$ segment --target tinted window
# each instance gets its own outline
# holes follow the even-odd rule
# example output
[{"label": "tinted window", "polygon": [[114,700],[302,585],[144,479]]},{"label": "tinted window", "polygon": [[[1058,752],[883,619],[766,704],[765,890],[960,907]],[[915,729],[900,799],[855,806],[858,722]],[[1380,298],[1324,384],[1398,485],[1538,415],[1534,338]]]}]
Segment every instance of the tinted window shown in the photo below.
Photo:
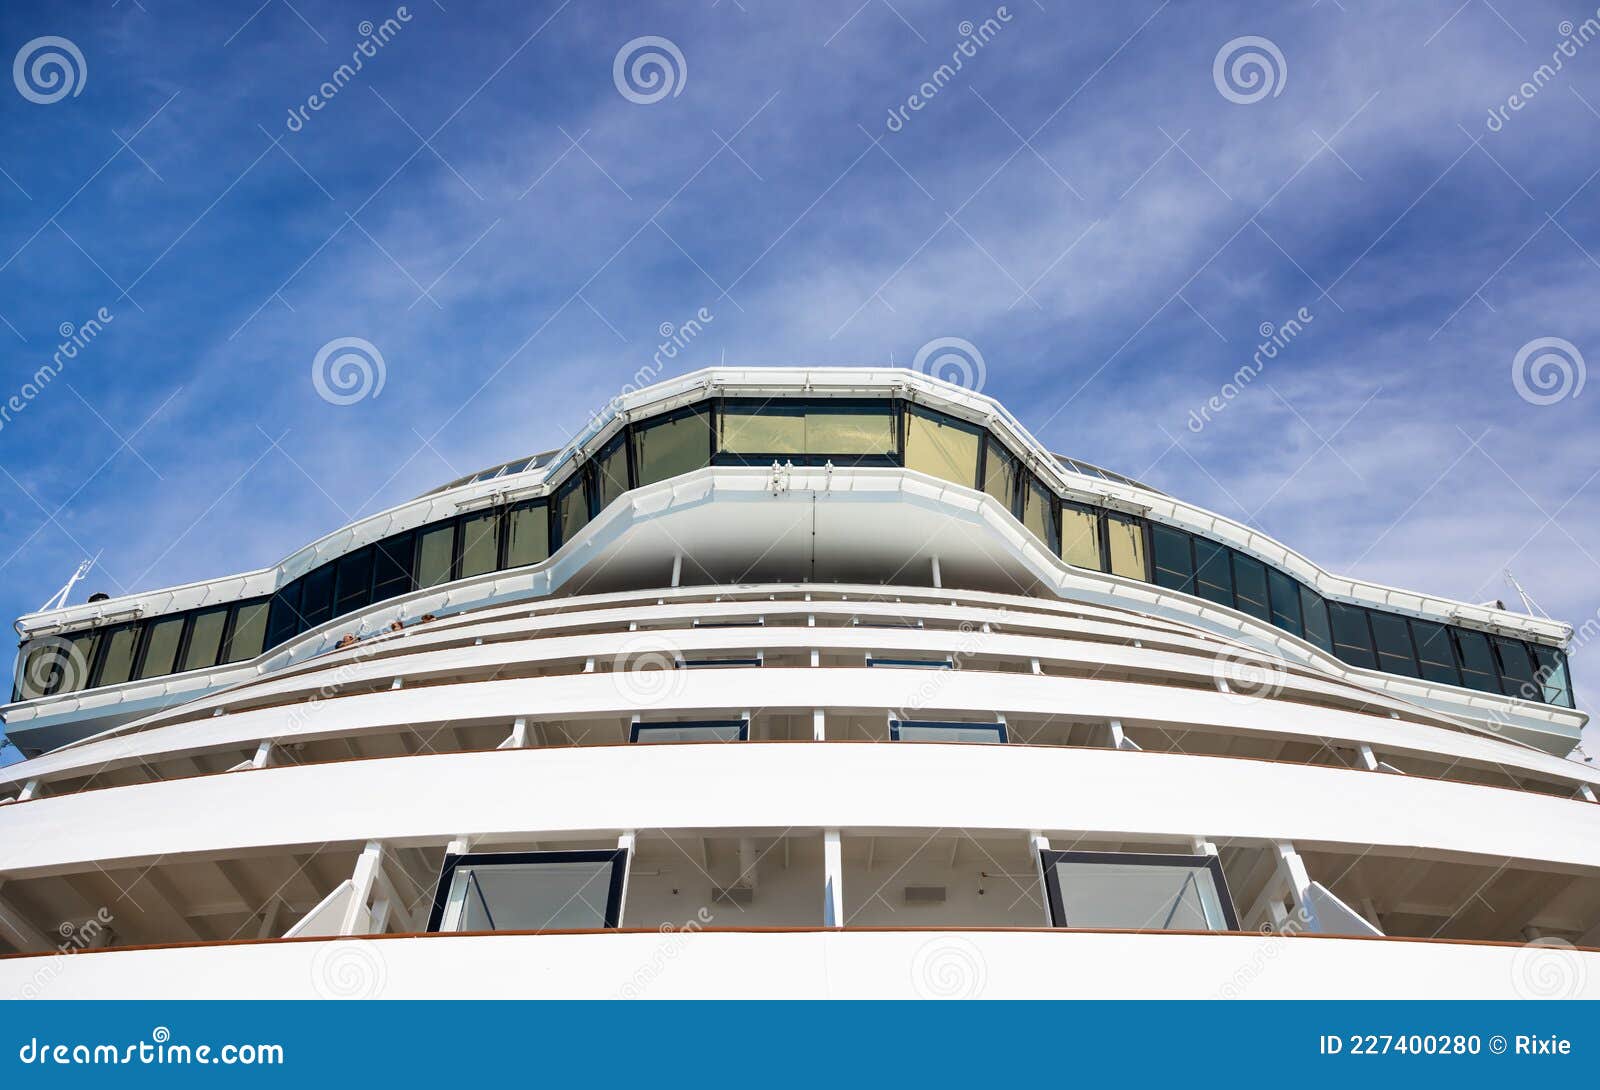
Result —
[{"label": "tinted window", "polygon": [[1413,618],[1410,622],[1414,645],[1418,655],[1421,676],[1432,682],[1461,686],[1461,676],[1455,661],[1454,650],[1445,625]]},{"label": "tinted window", "polygon": [[335,608],[334,615],[339,616],[364,607],[371,601],[371,588],[374,550],[370,548],[363,548],[340,559],[337,564]]},{"label": "tinted window", "polygon": [[511,508],[507,515],[507,567],[513,568],[538,563],[546,559],[548,555],[549,532],[547,506],[542,502],[520,504]]},{"label": "tinted window", "polygon": [[312,629],[329,621],[333,615],[333,597],[336,563],[329,562],[314,570],[304,577],[300,607],[303,629]]},{"label": "tinted window", "polygon": [[709,464],[711,435],[709,412],[701,409],[672,418],[654,421],[637,427],[633,432],[634,462],[641,487],[704,467]]},{"label": "tinted window", "polygon": [[304,580],[296,580],[273,595],[270,606],[266,645],[274,647],[290,639],[302,630],[299,609],[300,595]]},{"label": "tinted window", "polygon": [[579,472],[560,489],[557,500],[559,541],[563,543],[572,539],[589,521],[589,509],[586,484],[586,474]]},{"label": "tinted window", "polygon": [[179,616],[161,619],[151,623],[138,675],[141,680],[174,672],[177,653],[184,625],[184,618]]},{"label": "tinted window", "polygon": [[465,516],[461,524],[461,556],[459,577],[464,578],[494,571],[498,567],[499,545],[499,514],[493,510]]},{"label": "tinted window", "polygon": [[1300,589],[1300,600],[1305,639],[1310,643],[1330,653],[1334,650],[1325,601],[1317,593],[1302,585]]},{"label": "tinted window", "polygon": [[1099,520],[1095,510],[1064,502],[1061,506],[1062,540],[1062,558],[1073,565],[1103,572],[1105,566],[1099,535]]},{"label": "tinted window", "polygon": [[911,407],[906,414],[905,467],[966,487],[976,487],[980,432],[977,428]]},{"label": "tinted window", "polygon": [[1151,524],[1152,553],[1155,569],[1155,581],[1158,585],[1193,594],[1193,560],[1190,536],[1183,531],[1158,524]]},{"label": "tinted window", "polygon": [[254,658],[263,652],[269,606],[266,600],[242,603],[236,607],[231,630],[228,639],[224,661],[231,663]]},{"label": "tinted window", "polygon": [[1363,608],[1336,602],[1327,602],[1335,654],[1344,661],[1358,667],[1373,668],[1377,665],[1372,647],[1366,612]]},{"label": "tinted window", "polygon": [[[1015,510],[1018,475],[1018,462],[1000,443],[991,437],[985,442],[985,462],[984,491],[1010,510]],[[1099,568],[1099,563],[1079,565]]]},{"label": "tinted window", "polygon": [[1455,627],[1453,631],[1464,683],[1469,687],[1490,692],[1500,692],[1496,668],[1487,637],[1480,633]]},{"label": "tinted window", "polygon": [[1129,578],[1144,580],[1148,579],[1142,525],[1136,520],[1109,512],[1105,516],[1110,563],[1112,573]]},{"label": "tinted window", "polygon": [[1370,611],[1370,622],[1380,669],[1388,672],[1413,676],[1420,675],[1412,649],[1409,626],[1406,618],[1385,612]]},{"label": "tinted window", "polygon": [[1268,568],[1268,578],[1272,623],[1278,627],[1298,636],[1303,634],[1300,592],[1300,586],[1292,577],[1274,568]]},{"label": "tinted window", "polygon": [[626,435],[620,435],[597,456],[594,463],[599,492],[598,505],[602,510],[630,488],[627,456]]},{"label": "tinted window", "polygon": [[1542,700],[1542,690],[1534,678],[1532,661],[1526,646],[1520,641],[1503,637],[1495,637],[1493,641],[1500,667],[1502,690],[1506,695],[1528,700]]},{"label": "tinted window", "polygon": [[1052,554],[1059,554],[1055,523],[1053,493],[1031,475],[1027,478],[1022,521],[1026,528],[1045,544]]},{"label": "tinted window", "polygon": [[1268,592],[1265,565],[1259,561],[1234,552],[1234,568],[1236,603],[1238,609],[1259,619],[1270,622],[1271,614],[1268,603]]},{"label": "tinted window", "polygon": [[410,532],[391,536],[374,546],[373,579],[373,601],[378,602],[407,593],[412,589],[411,574],[415,536]]},{"label": "tinted window", "polygon": [[1235,603],[1234,598],[1230,551],[1222,545],[1200,538],[1194,538],[1194,547],[1196,558],[1196,591],[1201,597],[1224,606],[1233,607]]},{"label": "tinted window", "polygon": [[431,587],[449,581],[452,577],[455,523],[445,523],[422,529],[419,533],[416,578],[417,588]]},{"label": "tinted window", "polygon": [[758,404],[727,403],[720,412],[720,451],[743,456],[832,456],[849,457],[894,455],[896,447],[893,407],[887,403],[872,406],[814,405],[769,402]]},{"label": "tinted window", "polygon": [[102,640],[102,658],[94,685],[116,685],[131,679],[135,654],[140,633],[140,625],[128,624],[110,630]]},{"label": "tinted window", "polygon": [[229,609],[225,606],[195,613],[191,620],[187,644],[181,669],[185,671],[212,667],[217,664]]}]

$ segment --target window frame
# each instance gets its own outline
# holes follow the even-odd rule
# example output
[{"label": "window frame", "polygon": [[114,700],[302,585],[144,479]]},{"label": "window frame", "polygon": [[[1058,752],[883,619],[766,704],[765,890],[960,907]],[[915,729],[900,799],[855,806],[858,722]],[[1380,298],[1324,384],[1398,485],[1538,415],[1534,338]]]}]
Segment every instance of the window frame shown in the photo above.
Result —
[{"label": "window frame", "polygon": [[1139,932],[1188,933],[1184,930],[1160,929],[1131,929],[1075,928],[1067,922],[1059,876],[1056,870],[1057,863],[1066,862],[1117,865],[1140,865],[1194,868],[1202,864],[1212,877],[1226,927],[1220,931],[1206,930],[1206,935],[1241,931],[1235,906],[1219,857],[1215,855],[1191,855],[1040,849],[1039,856],[1052,928],[1067,930],[1126,930]]},{"label": "window frame", "polygon": [[[467,934],[472,932],[445,932],[441,929],[456,870],[463,866],[515,865],[549,863],[611,862],[612,868],[602,929],[613,930],[620,926],[623,896],[629,867],[629,850],[624,848],[611,849],[509,852],[471,852],[459,855],[445,854],[427,927],[429,933]],[[562,933],[560,928],[533,933]],[[489,933],[516,933],[495,931]]]},{"label": "window frame", "polygon": [[[724,397],[715,399],[717,408],[712,435],[712,465],[735,466],[765,466],[775,461],[791,463],[796,466],[817,467],[829,462],[838,467],[892,467],[903,464],[904,431],[899,398],[786,398]],[[852,410],[880,410],[888,421],[891,433],[891,448],[880,454],[777,452],[743,453],[722,450],[723,430],[730,409],[740,413],[751,408],[759,410],[775,408],[788,411],[803,418],[809,412],[820,410],[836,410],[842,414]]]},{"label": "window frame", "polygon": [[[987,745],[992,744],[1009,745],[1009,737],[1006,724],[1002,722],[989,723],[983,722],[976,723],[938,720],[905,720],[890,718],[889,723],[890,742],[897,743],[931,742],[938,744]],[[901,739],[900,734],[902,726],[952,730],[995,731],[997,736],[995,742],[949,741],[930,739]]]},{"label": "window frame", "polygon": [[[728,744],[732,742],[745,742],[749,740],[750,723],[748,719],[697,720],[680,722],[644,722],[630,723],[629,744]],[[641,735],[652,730],[668,730],[690,728],[726,728],[738,727],[739,733],[737,739],[721,739],[693,742],[680,740],[675,742],[641,742]]]}]

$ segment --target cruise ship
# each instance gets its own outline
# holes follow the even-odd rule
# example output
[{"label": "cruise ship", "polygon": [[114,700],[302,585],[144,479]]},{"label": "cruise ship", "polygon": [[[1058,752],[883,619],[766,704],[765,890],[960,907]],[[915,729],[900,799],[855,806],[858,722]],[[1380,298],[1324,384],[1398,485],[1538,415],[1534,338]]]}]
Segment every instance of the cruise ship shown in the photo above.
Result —
[{"label": "cruise ship", "polygon": [[1562,998],[1600,995],[1600,774],[1576,751],[1584,723],[1567,665],[1573,629],[1542,617],[1341,576],[1253,528],[1046,447],[994,399],[910,369],[717,367],[619,395],[559,450],[501,463],[329,533],[270,567],[122,597],[101,596],[20,617],[17,677],[3,724],[27,760],[0,770],[0,996],[54,998],[809,998]]}]

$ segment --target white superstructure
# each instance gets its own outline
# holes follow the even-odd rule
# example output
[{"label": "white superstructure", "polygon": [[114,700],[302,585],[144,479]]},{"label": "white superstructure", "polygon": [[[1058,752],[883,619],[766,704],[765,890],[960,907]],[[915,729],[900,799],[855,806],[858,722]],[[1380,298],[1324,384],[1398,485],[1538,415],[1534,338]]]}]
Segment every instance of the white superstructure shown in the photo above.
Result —
[{"label": "white superstructure", "polygon": [[1049,453],[994,401],[905,370],[717,368],[619,397],[563,450],[503,465],[332,533],[270,569],[22,617],[17,689],[2,715],[29,760],[0,772],[0,953],[0,995],[729,996],[1515,995],[1600,992],[1600,835],[1599,772],[1568,758],[1583,725],[1563,652],[1572,630],[1555,622],[1340,577],[1253,530],[1119,476]]}]

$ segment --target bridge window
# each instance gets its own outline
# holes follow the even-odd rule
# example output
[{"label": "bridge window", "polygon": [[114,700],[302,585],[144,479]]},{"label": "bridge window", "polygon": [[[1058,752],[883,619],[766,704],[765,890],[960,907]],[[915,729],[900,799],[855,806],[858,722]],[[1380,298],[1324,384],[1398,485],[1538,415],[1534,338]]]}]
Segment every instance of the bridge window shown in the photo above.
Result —
[{"label": "bridge window", "polygon": [[202,611],[193,615],[183,657],[182,671],[213,667],[217,663],[229,610],[226,606]]},{"label": "bridge window", "polygon": [[141,630],[139,624],[126,624],[110,630],[102,640],[102,657],[92,683],[96,686],[116,685],[129,680],[132,675],[135,654]]},{"label": "bridge window", "polygon": [[1484,691],[1496,693],[1500,691],[1495,664],[1487,637],[1481,633],[1454,627],[1453,632],[1463,678],[1466,686]]},{"label": "bridge window", "polygon": [[1145,581],[1148,577],[1143,528],[1138,520],[1107,512],[1105,516],[1111,572],[1119,576]]},{"label": "bridge window", "polygon": [[1433,682],[1460,686],[1462,682],[1448,630],[1443,624],[1413,618],[1410,622],[1414,644],[1417,651],[1421,676]]},{"label": "bridge window", "polygon": [[634,462],[641,487],[702,468],[709,464],[711,449],[711,422],[709,409],[696,408],[647,422],[636,427],[633,432]]},{"label": "bridge window", "polygon": [[1360,607],[1338,602],[1328,602],[1328,606],[1335,653],[1340,659],[1352,665],[1370,669],[1376,667],[1377,661],[1372,645],[1366,610]]},{"label": "bridge window", "polygon": [[223,661],[229,663],[255,658],[263,652],[268,612],[268,603],[265,599],[238,604],[235,611]]},{"label": "bridge window", "polygon": [[1194,563],[1190,535],[1183,531],[1158,524],[1151,524],[1151,546],[1157,585],[1185,593],[1194,593]]},{"label": "bridge window", "polygon": [[419,589],[434,586],[449,581],[452,577],[455,530],[454,521],[427,527],[420,531],[416,565],[416,585]]},{"label": "bridge window", "polygon": [[507,515],[507,567],[514,568],[541,562],[549,556],[548,508],[544,502],[524,502],[511,508]]},{"label": "bridge window", "polygon": [[1406,618],[1395,614],[1371,610],[1370,618],[1380,670],[1414,677],[1420,676]]},{"label": "bridge window", "polygon": [[469,514],[461,520],[461,553],[459,577],[464,578],[484,574],[497,569],[499,554],[499,517],[497,512],[491,510]]},{"label": "bridge window", "polygon": [[969,488],[976,488],[981,429],[946,416],[911,406],[906,413],[905,467]]},{"label": "bridge window", "polygon": [[1100,519],[1096,512],[1089,508],[1063,501],[1061,505],[1062,545],[1062,558],[1068,563],[1078,567],[1099,571],[1105,571],[1104,557],[1100,534]]},{"label": "bridge window", "polygon": [[137,677],[143,679],[160,676],[174,672],[178,650],[186,619],[181,616],[163,618],[152,622]]}]

